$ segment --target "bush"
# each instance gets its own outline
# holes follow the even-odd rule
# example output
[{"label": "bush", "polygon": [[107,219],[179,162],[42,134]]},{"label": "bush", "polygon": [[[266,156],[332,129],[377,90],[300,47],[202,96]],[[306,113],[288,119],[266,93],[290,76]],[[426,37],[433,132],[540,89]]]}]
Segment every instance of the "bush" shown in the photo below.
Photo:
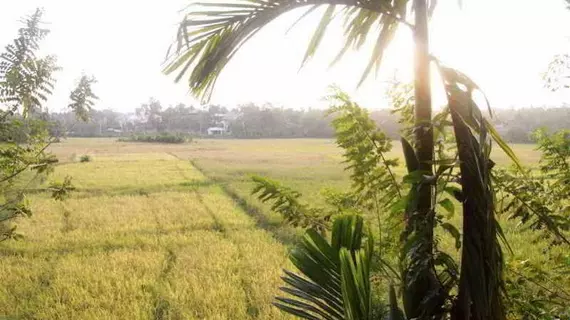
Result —
[{"label": "bush", "polygon": [[183,143],[191,141],[191,137],[182,134],[160,133],[161,134],[147,135],[149,134],[135,135],[128,137],[119,138],[118,141],[125,142],[139,142],[162,143]]},{"label": "bush", "polygon": [[92,160],[91,157],[92,156],[86,155],[82,155],[80,158],[80,162],[82,163],[86,162],[90,162]]}]

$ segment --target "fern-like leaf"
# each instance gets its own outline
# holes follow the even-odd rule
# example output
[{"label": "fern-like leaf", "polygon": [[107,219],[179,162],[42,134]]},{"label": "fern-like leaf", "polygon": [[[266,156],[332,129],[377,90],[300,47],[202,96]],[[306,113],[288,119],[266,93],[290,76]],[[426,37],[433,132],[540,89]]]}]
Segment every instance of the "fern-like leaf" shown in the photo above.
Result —
[{"label": "fern-like leaf", "polygon": [[332,104],[327,113],[337,115],[332,122],[335,133],[337,145],[344,150],[344,157],[345,169],[349,171],[354,191],[358,194],[361,203],[377,210],[391,206],[402,197],[400,189],[401,187],[394,173],[394,169],[398,164],[397,160],[388,158],[387,154],[392,148],[391,141],[382,131],[378,129],[366,110],[350,99],[349,95],[335,88],[333,94],[328,97]]},{"label": "fern-like leaf", "polygon": [[279,182],[258,176],[252,176],[255,185],[251,193],[257,195],[258,199],[264,203],[271,202],[271,209],[281,215],[285,221],[293,226],[318,230],[320,232],[325,232],[329,226],[330,215],[324,214],[324,209],[318,208],[312,208],[300,202],[299,198],[302,197],[300,193],[280,184]]}]

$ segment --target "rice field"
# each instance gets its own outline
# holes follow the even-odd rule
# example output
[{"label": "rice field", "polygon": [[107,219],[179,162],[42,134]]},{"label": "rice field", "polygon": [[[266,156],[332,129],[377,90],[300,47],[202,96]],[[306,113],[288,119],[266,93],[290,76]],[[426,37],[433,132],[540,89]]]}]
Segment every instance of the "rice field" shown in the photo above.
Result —
[{"label": "rice field", "polygon": [[[332,140],[309,139],[299,140],[202,140],[189,144],[176,145],[118,142],[112,139],[69,139],[52,146],[51,150],[60,158],[60,164],[48,180],[60,180],[69,175],[77,189],[69,199],[58,203],[42,192],[28,195],[35,214],[32,218],[18,220],[18,230],[25,236],[25,240],[0,243],[0,316],[22,319],[285,319],[289,317],[270,305],[281,284],[282,268],[291,268],[286,254],[298,237],[299,231],[282,225],[279,217],[250,196],[250,175],[258,174],[277,179],[303,193],[306,201],[320,203],[319,191],[324,187],[341,189],[349,186],[348,176],[342,169],[342,156]],[[516,264],[519,258],[530,257],[539,265],[544,258],[540,246],[528,246],[528,237],[515,226],[507,224],[506,234],[514,251],[508,263]],[[531,145],[514,146],[521,159],[530,164],[538,161],[539,155]],[[509,165],[506,157],[497,152],[495,159],[501,165]],[[78,162],[81,155],[90,155],[91,162]],[[395,145],[393,157],[400,156],[399,148]]]},{"label": "rice field", "polygon": [[[25,235],[25,240],[0,244],[0,315],[29,319],[275,319],[287,318],[270,304],[280,282],[281,268],[287,265],[286,247],[263,229],[218,186],[192,166],[189,161],[180,159],[166,151],[162,152],[141,146],[135,151],[126,146],[125,151],[109,152],[103,147],[116,143],[110,140],[102,144],[88,142],[84,153],[92,155],[92,162],[81,163],[70,160],[59,166],[51,179],[59,179],[70,174],[78,191],[65,202],[57,202],[42,194],[34,194],[29,198],[35,213],[32,218],[18,221],[19,231]],[[85,141],[70,140],[53,148],[61,156],[70,150],[81,149]]]}]

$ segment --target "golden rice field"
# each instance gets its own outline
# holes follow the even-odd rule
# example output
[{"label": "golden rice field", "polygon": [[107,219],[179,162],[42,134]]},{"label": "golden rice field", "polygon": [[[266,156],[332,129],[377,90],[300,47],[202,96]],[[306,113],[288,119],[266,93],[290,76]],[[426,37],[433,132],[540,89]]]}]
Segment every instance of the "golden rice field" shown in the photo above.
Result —
[{"label": "golden rice field", "polygon": [[[262,174],[281,181],[303,193],[307,201],[319,203],[319,191],[324,187],[344,188],[349,182],[346,173],[342,171],[341,154],[332,140],[201,140],[192,144],[174,145],[118,142],[112,139],[69,139],[52,146],[51,150],[59,157],[60,163],[49,180],[60,180],[69,174],[77,190],[64,202],[53,201],[48,194],[33,193],[28,196],[35,213],[32,218],[18,220],[18,230],[25,236],[25,240],[0,243],[0,316],[22,319],[284,319],[289,317],[272,307],[271,302],[281,283],[282,268],[290,267],[286,253],[300,232],[281,225],[279,217],[249,195],[251,174]],[[518,255],[541,261],[540,247],[528,247],[528,238],[514,227],[505,231],[514,251],[511,262],[515,264]],[[515,150],[526,163],[535,163],[540,155],[529,145],[518,145]],[[497,163],[507,165],[506,157],[496,153]],[[79,157],[86,154],[93,159],[81,164]],[[394,156],[399,156],[399,148],[395,147]]]}]

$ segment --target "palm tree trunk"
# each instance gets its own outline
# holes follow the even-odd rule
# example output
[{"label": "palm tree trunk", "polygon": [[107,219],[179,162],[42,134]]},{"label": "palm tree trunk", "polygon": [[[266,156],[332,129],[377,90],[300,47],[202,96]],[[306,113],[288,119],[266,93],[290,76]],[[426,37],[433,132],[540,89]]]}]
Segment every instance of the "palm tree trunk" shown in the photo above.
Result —
[{"label": "palm tree trunk", "polygon": [[[432,211],[432,187],[428,184],[420,184],[417,196],[417,206],[413,213],[414,217],[410,221],[409,229],[421,237],[418,248],[409,258],[407,270],[405,276],[408,287],[407,292],[404,296],[404,304],[408,318],[420,318],[426,314],[437,315],[441,301],[437,301],[437,295],[441,287],[434,271],[432,254],[433,250],[433,241],[434,215]],[[428,13],[426,0],[414,0],[415,14],[415,27],[414,31],[415,51],[415,138],[415,150],[419,163],[419,169],[427,175],[433,175],[432,167],[434,150],[433,131],[431,124],[432,111],[431,100]],[[436,300],[426,301],[426,297],[432,297]]]},{"label": "palm tree trunk", "polygon": [[[415,110],[415,132],[416,152],[420,165],[419,169],[427,174],[432,174],[432,165],[434,149],[433,136],[433,130],[431,124],[432,109],[431,100],[429,45],[427,11],[426,0],[415,0],[415,30],[414,35],[415,47],[415,99],[416,103]],[[427,215],[431,209],[431,205],[432,191],[429,185],[424,184],[420,189],[419,195],[418,210]]]}]

